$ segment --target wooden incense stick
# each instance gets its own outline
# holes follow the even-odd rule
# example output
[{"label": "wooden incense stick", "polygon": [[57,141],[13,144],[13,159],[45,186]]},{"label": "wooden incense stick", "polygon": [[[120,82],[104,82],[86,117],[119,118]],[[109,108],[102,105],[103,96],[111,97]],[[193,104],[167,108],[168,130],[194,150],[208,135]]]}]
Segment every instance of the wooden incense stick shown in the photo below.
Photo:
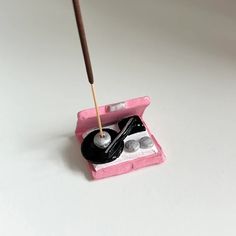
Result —
[{"label": "wooden incense stick", "polygon": [[94,84],[91,84],[92,93],[95,107],[97,119],[100,132],[100,136],[103,137],[104,137],[104,134],[103,133],[101,120],[98,107],[96,98],[95,87],[94,89]]},{"label": "wooden incense stick", "polygon": [[79,33],[80,40],[83,54],[85,64],[87,73],[88,80],[91,85],[92,94],[95,107],[97,120],[100,132],[100,136],[103,137],[104,135],[103,133],[101,120],[97,103],[95,90],[93,73],[89,53],[86,37],[83,21],[81,11],[80,4],[79,0],[73,0],[73,3],[76,20]]}]

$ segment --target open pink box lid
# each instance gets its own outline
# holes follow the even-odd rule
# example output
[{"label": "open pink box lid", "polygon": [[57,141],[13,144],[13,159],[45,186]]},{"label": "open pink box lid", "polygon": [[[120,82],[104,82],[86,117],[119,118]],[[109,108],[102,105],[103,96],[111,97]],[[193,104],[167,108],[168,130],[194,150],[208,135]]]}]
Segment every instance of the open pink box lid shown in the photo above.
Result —
[{"label": "open pink box lid", "polygon": [[[141,97],[133,99],[128,100],[123,102],[103,106],[99,107],[99,110],[103,126],[105,126],[113,123],[113,124],[126,117],[134,115],[138,115],[141,118],[145,110],[150,103],[150,98],[147,96],[144,97]],[[80,141],[82,141],[82,134],[89,130],[97,127],[96,109],[92,108],[93,109],[88,109],[81,111],[77,114],[78,121],[77,123],[77,127],[75,132]],[[121,109],[115,111],[111,111],[109,110],[110,106],[115,105],[117,104],[121,104],[123,105]]]},{"label": "open pink box lid", "polygon": [[[146,128],[153,140],[158,150],[158,153],[145,157],[140,157],[134,160],[124,162],[107,167],[101,169],[96,171],[91,163],[89,163],[89,170],[94,180],[95,179],[100,179],[117,175],[123,174],[148,166],[162,163],[165,159],[165,155],[157,141],[147,126],[142,118],[144,112],[150,103],[150,98],[146,96],[128,100],[123,102],[113,104],[99,107],[99,110],[103,126],[105,126],[116,123],[126,117],[134,115],[138,115],[142,120]],[[78,121],[75,133],[81,144],[83,140],[83,134],[91,129],[97,128],[97,123],[96,112],[94,108],[81,111],[77,114]],[[117,109],[111,109],[111,107],[115,107]]]}]

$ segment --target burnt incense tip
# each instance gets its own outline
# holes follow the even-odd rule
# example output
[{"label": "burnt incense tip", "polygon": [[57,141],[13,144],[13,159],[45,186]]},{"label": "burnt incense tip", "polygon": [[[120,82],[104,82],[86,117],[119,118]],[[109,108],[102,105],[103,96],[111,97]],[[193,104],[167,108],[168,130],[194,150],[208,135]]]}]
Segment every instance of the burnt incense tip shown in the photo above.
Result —
[{"label": "burnt incense tip", "polygon": [[86,69],[88,80],[88,81],[91,85],[93,98],[95,107],[98,124],[100,132],[100,136],[101,135],[103,139],[103,136],[102,125],[100,117],[99,110],[96,99],[94,84],[94,80],[91,62],[86,38],[86,35],[83,22],[80,6],[79,0],[73,0],[73,4],[75,15],[76,21],[80,39],[83,55]]},{"label": "burnt incense tip", "polygon": [[86,69],[88,80],[90,84],[94,84],[94,80],[92,68],[87,42],[86,35],[84,27],[82,15],[80,5],[79,0],[73,0],[73,4],[75,15],[76,21],[80,39],[83,55]]}]

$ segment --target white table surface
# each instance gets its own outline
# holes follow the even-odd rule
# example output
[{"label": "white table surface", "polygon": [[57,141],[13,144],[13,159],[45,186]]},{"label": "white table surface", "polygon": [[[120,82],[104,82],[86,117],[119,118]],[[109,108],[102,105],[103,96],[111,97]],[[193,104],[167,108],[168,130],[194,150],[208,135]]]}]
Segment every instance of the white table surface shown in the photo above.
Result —
[{"label": "white table surface", "polygon": [[164,149],[168,159],[164,164],[144,169],[125,175],[98,181],[91,181],[86,170],[86,163],[80,155],[79,147],[74,135],[77,111],[93,106],[87,81],[71,1],[63,0],[11,0],[0,0],[0,202],[0,235],[48,236],[81,235],[85,236],[136,235],[171,236],[175,235],[202,236],[236,236],[236,44],[236,1],[150,0],[81,0],[82,7],[94,70],[98,99],[100,104],[107,104],[145,95],[149,95],[153,102],[146,112],[144,117]]}]

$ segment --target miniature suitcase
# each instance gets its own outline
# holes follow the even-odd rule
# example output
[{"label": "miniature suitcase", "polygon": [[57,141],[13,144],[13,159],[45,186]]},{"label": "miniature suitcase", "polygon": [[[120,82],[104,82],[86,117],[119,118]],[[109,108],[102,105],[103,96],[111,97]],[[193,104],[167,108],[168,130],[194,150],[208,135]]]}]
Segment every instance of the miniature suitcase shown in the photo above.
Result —
[{"label": "miniature suitcase", "polygon": [[[156,152],[149,155],[133,157],[132,159],[128,158],[120,160],[118,159],[110,163],[106,164],[95,165],[95,164],[88,162],[89,171],[94,179],[100,179],[113,176],[127,173],[144,167],[156,164],[160,164],[165,160],[165,156],[163,151],[161,147],[143,119],[143,114],[145,110],[150,104],[150,98],[146,96],[133,99],[118,103],[102,106],[99,107],[100,116],[104,127],[112,125],[129,116],[138,115],[141,119],[146,128],[146,129],[154,144]],[[97,128],[96,112],[94,108],[88,109],[78,112],[77,117],[77,125],[75,133],[77,138],[80,143],[82,143],[84,138],[88,133]]]}]

